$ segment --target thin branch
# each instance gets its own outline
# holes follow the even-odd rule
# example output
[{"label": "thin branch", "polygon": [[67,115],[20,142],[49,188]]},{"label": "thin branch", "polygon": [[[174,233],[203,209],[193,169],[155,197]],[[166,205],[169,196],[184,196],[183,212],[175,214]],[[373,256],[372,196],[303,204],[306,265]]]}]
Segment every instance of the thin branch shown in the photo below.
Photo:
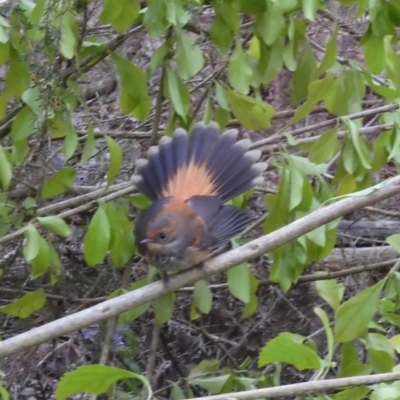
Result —
[{"label": "thin branch", "polygon": [[94,306],[32,329],[16,336],[0,342],[0,359],[20,352],[50,340],[120,314],[130,309],[146,303],[164,295],[212,275],[225,271],[229,268],[259,257],[317,228],[352,212],[383,200],[400,193],[400,175],[387,181],[383,187],[374,191],[368,195],[349,197],[323,207],[302,218],[271,233],[260,237],[213,259],[209,261],[201,268],[193,268],[175,275],[170,280],[166,287],[161,281],[154,282],[133,291]]},{"label": "thin branch", "polygon": [[[67,301],[74,303],[85,304],[89,305],[90,304],[96,304],[101,302],[107,300],[106,296],[91,298],[68,298],[64,296],[49,293],[45,293],[46,298],[53,300],[66,302]],[[20,296],[24,294],[31,293],[34,291],[32,290],[24,290],[8,288],[4,287],[0,287],[0,293],[5,293]]]},{"label": "thin branch", "polygon": [[[362,118],[368,116],[372,116],[380,113],[396,111],[399,107],[398,103],[391,104],[366,110],[356,113],[347,115],[342,118],[347,118],[351,120]],[[303,127],[286,132],[294,136],[300,135],[300,134],[334,125],[339,124],[341,120],[341,118],[335,118],[324,121]],[[252,144],[250,148],[256,148],[264,146],[270,144],[279,142],[284,139],[284,135],[280,133],[276,133],[268,138],[257,141]]]},{"label": "thin branch", "polygon": [[153,327],[151,341],[149,349],[149,354],[147,364],[146,373],[146,377],[150,383],[153,374],[156,362],[157,352],[160,340],[161,327],[156,320],[155,318],[153,322]]},{"label": "thin branch", "polygon": [[154,145],[156,143],[158,135],[159,129],[159,124],[161,116],[162,106],[163,101],[164,97],[163,88],[163,83],[165,76],[166,67],[164,63],[163,64],[161,70],[160,83],[157,96],[156,101],[154,116],[153,125],[150,138],[150,145]]},{"label": "thin branch", "polygon": [[[60,213],[56,215],[60,218],[64,219],[69,218],[80,213],[88,210],[95,206],[100,199],[95,198],[97,199],[90,201],[87,203],[66,211]],[[101,200],[107,202],[131,193],[137,189],[131,184],[123,189],[116,191],[105,196],[100,198]],[[22,227],[0,238],[0,244],[5,243],[18,237],[23,235],[26,228],[26,226]],[[38,216],[48,215],[50,212],[52,206],[48,206],[50,207],[46,207],[46,212],[41,209],[35,214]],[[54,205],[53,207],[59,206],[59,203]],[[38,226],[37,222],[32,225]],[[69,200],[66,201],[62,203],[67,203]],[[100,190],[104,193],[104,189]],[[93,192],[91,196],[94,196]],[[89,196],[89,194],[83,196]],[[70,199],[71,201],[76,199]],[[125,184],[128,185],[128,183]]]},{"label": "thin branch", "polygon": [[[143,30],[143,26],[141,25],[130,29],[126,34],[118,35],[105,44],[105,48],[99,53],[88,56],[78,65],[72,65],[61,72],[60,78],[61,82],[65,82],[69,78],[78,73],[84,73],[88,71],[108,56],[109,56],[110,52],[116,49],[126,41],[130,36]],[[8,135],[11,129],[12,121],[14,118],[25,105],[18,105],[7,114],[0,122],[0,139],[1,139]]]},{"label": "thin branch", "polygon": [[[296,284],[299,284],[309,282],[314,282],[324,280],[328,280],[354,275],[359,274],[364,272],[376,270],[384,268],[391,266],[396,263],[397,259],[393,259],[389,260],[376,263],[354,267],[339,271],[331,271],[333,272],[322,271],[312,274],[300,276]],[[209,285],[209,289],[214,290],[226,289],[228,286],[228,283]],[[269,279],[266,279],[259,281],[259,285],[265,286],[276,285],[280,284]],[[193,292],[195,287],[184,287],[178,290],[180,292]]]},{"label": "thin branch", "polygon": [[[108,325],[105,337],[103,343],[100,357],[99,364],[103,365],[107,364],[110,352],[112,340],[117,326],[118,320],[118,316],[114,316],[108,320]],[[131,266],[127,263],[125,266],[124,271],[122,282],[122,288],[126,289],[129,287],[130,279]],[[92,395],[90,399],[95,400],[97,399],[97,395]]]},{"label": "thin branch", "polygon": [[[370,134],[379,133],[384,130],[388,130],[393,128],[394,124],[392,122],[387,124],[382,124],[366,127],[362,127],[357,131],[361,134],[368,135]],[[289,144],[286,137],[283,137],[281,142],[262,147],[263,152],[270,152],[275,151],[282,147],[283,143],[286,146],[294,146]],[[322,135],[318,133],[317,135],[311,136],[306,137],[297,139],[297,143],[311,143],[316,142]],[[343,130],[337,132],[337,138],[343,138],[346,132]],[[259,143],[255,141],[253,145]]]},{"label": "thin branch", "polygon": [[393,211],[389,210],[386,210],[374,207],[366,207],[365,210],[375,213],[387,216],[400,217],[400,212]]},{"label": "thin branch", "polygon": [[285,385],[276,387],[229,393],[211,396],[197,397],[196,400],[228,400],[233,398],[238,400],[249,399],[285,397],[312,393],[319,393],[354,386],[366,386],[378,383],[396,381],[400,379],[400,372],[390,372],[392,373],[387,373],[344,378],[332,379]]}]

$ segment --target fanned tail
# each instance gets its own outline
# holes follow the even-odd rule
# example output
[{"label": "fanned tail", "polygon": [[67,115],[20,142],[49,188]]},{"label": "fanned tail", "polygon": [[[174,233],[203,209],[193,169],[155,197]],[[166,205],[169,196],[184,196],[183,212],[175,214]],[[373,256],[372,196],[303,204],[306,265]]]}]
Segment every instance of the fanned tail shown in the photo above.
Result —
[{"label": "fanned tail", "polygon": [[194,196],[216,196],[225,202],[254,187],[262,171],[266,168],[266,163],[256,163],[262,153],[256,150],[248,151],[251,142],[247,140],[236,141],[237,131],[232,129],[219,136],[219,128],[216,123],[212,123],[207,126],[202,123],[196,123],[192,129],[189,138],[186,131],[182,129],[177,129],[171,138],[164,136],[160,141],[159,145],[151,147],[148,152],[148,160],[139,160],[135,180],[138,190],[153,200],[171,196],[182,200],[186,200]]}]

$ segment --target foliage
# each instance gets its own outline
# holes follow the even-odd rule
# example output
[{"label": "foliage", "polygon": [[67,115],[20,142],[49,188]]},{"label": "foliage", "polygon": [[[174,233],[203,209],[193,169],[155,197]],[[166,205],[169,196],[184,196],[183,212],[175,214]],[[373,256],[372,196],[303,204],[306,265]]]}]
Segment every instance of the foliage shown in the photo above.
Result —
[{"label": "foliage", "polygon": [[[158,133],[161,113],[163,117],[164,134],[169,135],[177,125],[187,128],[202,115],[205,122],[216,120],[223,129],[234,124],[262,134],[255,146],[264,148],[279,179],[276,189],[262,198],[269,213],[262,226],[264,235],[295,221],[339,197],[365,193],[376,188],[384,170],[400,162],[400,58],[397,39],[400,22],[400,6],[397,0],[339,0],[331,3],[318,0],[222,0],[209,2],[200,0],[102,0],[97,23],[107,26],[114,36],[110,41],[101,32],[92,34],[86,25],[88,13],[96,0],[18,0],[15,5],[6,4],[0,20],[0,64],[6,71],[3,91],[0,97],[0,244],[21,238],[22,252],[32,282],[61,288],[63,272],[59,243],[73,236],[72,216],[94,208],[83,239],[83,259],[89,267],[124,268],[136,255],[131,206],[138,210],[148,206],[148,199],[127,191],[110,198],[123,173],[126,154],[117,133],[97,131],[81,86],[88,73],[107,56],[119,80],[118,108],[127,119],[148,127],[153,124],[152,136]],[[393,371],[400,351],[399,335],[390,333],[400,326],[400,276],[395,267],[387,276],[353,294],[342,282],[334,279],[316,281],[315,288],[323,306],[313,309],[325,331],[326,347],[322,352],[313,340],[296,332],[282,332],[258,350],[258,367],[250,356],[235,368],[227,368],[221,361],[205,359],[191,369],[189,376],[172,384],[171,397],[176,399],[191,395],[199,388],[214,394],[279,385],[286,363],[299,371],[312,370],[317,377],[334,376],[341,377]],[[272,261],[269,279],[285,293],[295,286],[307,267],[322,260],[334,249],[339,220],[319,227],[267,254]],[[143,373],[92,364],[67,373],[57,387],[58,400],[80,392],[103,393],[116,385],[138,393],[140,387],[129,382],[130,377],[146,385]],[[244,305],[241,316],[246,323],[255,314],[262,300],[257,294],[262,282],[252,264],[244,263],[227,271],[227,286],[233,298]],[[83,201],[85,208],[62,204],[77,185],[78,169],[97,157],[99,152],[108,154],[104,182]],[[21,173],[28,168],[38,148],[43,150],[48,142],[62,158],[62,166],[43,171],[39,184],[20,202],[10,195],[20,187]],[[128,326],[146,313],[153,313],[158,324],[165,325],[173,318],[179,298],[173,292],[157,299],[153,307],[149,302],[119,316],[119,326]],[[49,305],[44,289],[37,289],[1,306],[0,313],[25,320]],[[323,397],[337,399],[385,398],[387,389],[393,398],[400,397],[398,383],[348,389]],[[217,301],[206,281],[196,282],[189,316],[193,322],[210,313]],[[363,24],[354,55],[344,59],[340,49],[341,37],[355,33],[341,18],[341,13],[351,13],[351,18]],[[147,63],[120,50],[121,43],[138,35],[154,45]],[[285,75],[289,77],[286,102],[291,108],[285,121],[279,128],[280,109],[267,93],[283,81]],[[323,18],[330,21],[329,35],[316,43],[310,31]],[[110,297],[143,287],[155,277],[151,268],[148,276],[112,293]],[[195,22],[206,8],[213,13],[212,21],[200,25]],[[78,109],[84,112],[86,131],[79,130],[75,118]],[[386,242],[400,253],[399,234],[390,236]],[[314,124],[307,122],[322,107],[326,119]],[[232,201],[244,208],[253,191]],[[244,242],[239,238],[231,242],[233,248]],[[0,394],[7,399],[6,390],[0,385]],[[363,126],[368,116],[373,128]],[[267,374],[262,371],[267,366],[273,366]]]}]

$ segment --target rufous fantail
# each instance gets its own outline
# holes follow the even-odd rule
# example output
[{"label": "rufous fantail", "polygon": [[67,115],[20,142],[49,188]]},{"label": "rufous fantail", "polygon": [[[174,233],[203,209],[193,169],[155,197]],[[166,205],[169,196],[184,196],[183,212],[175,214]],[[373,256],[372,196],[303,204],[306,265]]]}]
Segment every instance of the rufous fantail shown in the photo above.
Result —
[{"label": "rufous fantail", "polygon": [[196,123],[191,130],[190,135],[184,130],[180,128],[173,133],[172,138],[164,135],[160,140],[159,145],[148,149],[147,160],[142,159],[138,160],[136,174],[133,179],[139,192],[147,196],[153,203],[138,216],[135,225],[135,236],[139,251],[150,264],[162,271],[164,283],[168,281],[167,271],[187,269],[202,263],[214,248],[223,244],[240,233],[252,219],[250,213],[224,203],[254,187],[263,178],[259,175],[266,169],[266,163],[257,162],[262,154],[259,150],[248,150],[252,142],[247,139],[236,141],[238,131],[232,128],[219,135],[219,124],[213,123],[206,126],[202,123]]}]

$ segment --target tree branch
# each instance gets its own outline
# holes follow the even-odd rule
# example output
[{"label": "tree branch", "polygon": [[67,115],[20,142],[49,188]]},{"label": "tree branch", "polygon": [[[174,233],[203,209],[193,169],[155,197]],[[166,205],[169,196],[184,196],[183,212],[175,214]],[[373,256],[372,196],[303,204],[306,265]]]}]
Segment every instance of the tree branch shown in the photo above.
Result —
[{"label": "tree branch", "polygon": [[276,387],[237,392],[233,393],[229,393],[211,396],[197,397],[196,400],[228,400],[233,398],[237,400],[248,399],[271,398],[292,396],[313,393],[325,392],[353,386],[368,386],[376,383],[396,381],[400,379],[400,372],[387,373],[344,378],[323,380],[284,385]]},{"label": "tree branch", "polygon": [[160,280],[115,298],[41,326],[0,342],[0,359],[25,350],[50,340],[114,316],[183,287],[239,264],[259,257],[268,252],[318,227],[359,209],[378,202],[400,193],[400,175],[388,181],[382,188],[374,191],[368,195],[351,197],[340,200],[330,205],[323,207],[304,217],[267,235],[262,236],[244,245],[229,251],[209,261],[201,268],[194,268],[180,273],[172,277],[166,288]]}]

